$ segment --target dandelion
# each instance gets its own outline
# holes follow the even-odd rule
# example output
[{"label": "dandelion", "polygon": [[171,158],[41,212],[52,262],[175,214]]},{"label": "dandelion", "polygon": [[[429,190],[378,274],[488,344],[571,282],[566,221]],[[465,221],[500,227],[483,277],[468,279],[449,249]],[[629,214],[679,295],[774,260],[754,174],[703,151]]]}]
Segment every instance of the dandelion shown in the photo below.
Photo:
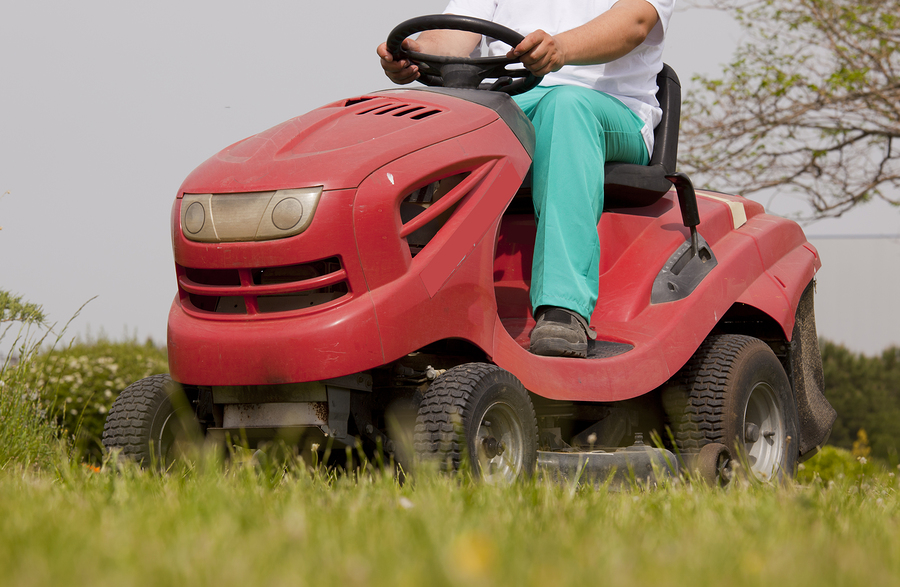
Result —
[{"label": "dandelion", "polygon": [[864,465],[868,462],[867,461],[866,457],[862,456],[861,456],[857,458],[859,462]]}]

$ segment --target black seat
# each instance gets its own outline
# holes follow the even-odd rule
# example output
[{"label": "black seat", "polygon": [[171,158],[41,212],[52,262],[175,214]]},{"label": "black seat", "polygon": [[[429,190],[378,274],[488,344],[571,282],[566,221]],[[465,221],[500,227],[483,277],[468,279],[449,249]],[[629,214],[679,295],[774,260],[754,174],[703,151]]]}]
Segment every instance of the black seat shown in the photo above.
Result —
[{"label": "black seat", "polygon": [[604,209],[639,207],[653,204],[672,188],[673,184],[666,176],[675,173],[677,154],[681,104],[681,87],[678,77],[670,66],[665,63],[657,78],[658,91],[656,95],[663,112],[662,118],[654,132],[655,139],[653,152],[647,166],[615,162],[610,162],[605,164]]},{"label": "black seat", "polygon": [[[676,166],[681,104],[681,87],[678,77],[670,66],[665,63],[657,78],[658,91],[656,95],[663,112],[661,120],[654,132],[654,148],[649,164],[645,166],[611,161],[605,165],[604,200],[604,209],[641,207],[652,205],[671,189],[674,183],[665,177],[674,173]],[[531,211],[531,171],[529,171],[510,208],[512,213],[526,213]]]}]

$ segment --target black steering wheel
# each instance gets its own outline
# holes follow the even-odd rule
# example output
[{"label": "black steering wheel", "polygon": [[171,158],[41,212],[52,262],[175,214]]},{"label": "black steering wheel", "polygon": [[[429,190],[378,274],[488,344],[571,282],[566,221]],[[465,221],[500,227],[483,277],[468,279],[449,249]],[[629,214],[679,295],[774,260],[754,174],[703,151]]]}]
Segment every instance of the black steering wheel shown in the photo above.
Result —
[{"label": "black steering wheel", "polygon": [[[523,39],[522,35],[506,27],[493,22],[471,17],[448,14],[440,14],[417,17],[401,23],[391,31],[386,43],[387,49],[395,60],[408,59],[419,66],[420,76],[418,80],[427,85],[452,88],[481,88],[513,95],[525,92],[538,85],[542,78],[536,76],[527,69],[507,69],[508,64],[519,63],[518,59],[503,56],[478,58],[439,56],[404,50],[401,43],[412,34],[429,30],[449,29],[478,33],[501,41],[515,48]],[[496,79],[491,85],[481,85],[485,79]]]}]

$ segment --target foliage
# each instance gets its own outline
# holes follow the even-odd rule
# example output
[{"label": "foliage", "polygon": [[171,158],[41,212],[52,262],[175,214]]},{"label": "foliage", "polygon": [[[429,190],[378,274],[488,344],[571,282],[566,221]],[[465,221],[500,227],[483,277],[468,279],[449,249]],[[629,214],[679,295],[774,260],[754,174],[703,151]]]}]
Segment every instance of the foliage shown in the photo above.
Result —
[{"label": "foliage", "polygon": [[[44,318],[39,307],[29,303],[22,302],[21,298],[0,290],[0,315],[5,320],[21,322],[20,328],[11,346],[18,351],[17,357],[7,356],[0,363],[0,470],[12,465],[41,467],[50,464],[59,445],[57,429],[47,416],[47,407],[40,396],[39,390],[28,384],[28,375],[46,335],[40,336],[29,328],[34,324],[43,324]],[[0,342],[6,336],[13,325],[9,324],[0,331]]]},{"label": "foliage", "polygon": [[[870,447],[872,456],[887,460],[896,465],[900,448],[900,348],[894,347],[885,350],[880,357],[871,357],[854,353],[841,346],[825,341],[822,346],[822,355],[827,398],[837,411],[838,415],[828,442],[848,450],[865,450],[863,444]],[[860,443],[864,434],[866,442]]]},{"label": "foliage", "polygon": [[46,319],[40,306],[32,303],[23,302],[21,296],[16,296],[6,291],[0,290],[0,323],[9,322],[38,323],[39,324],[44,323]]},{"label": "foliage", "polygon": [[31,362],[31,354],[27,354],[16,362],[7,360],[0,371],[0,471],[12,464],[41,467],[50,464],[58,445],[58,433],[51,419],[47,418],[47,406],[41,399],[40,394],[25,382],[25,375]]},{"label": "foliage", "polygon": [[868,458],[871,453],[871,447],[868,441],[868,436],[864,429],[861,428],[857,433],[857,438],[853,443],[851,453],[854,458]]},{"label": "foliage", "polygon": [[127,466],[116,469],[109,463],[97,473],[83,466],[62,467],[60,474],[0,474],[0,565],[6,585],[220,585],[274,584],[391,586],[422,585],[450,586],[579,584],[720,586],[726,576],[728,585],[888,585],[900,575],[900,501],[897,478],[882,474],[801,486],[738,485],[723,491],[684,483],[615,493],[535,481],[499,488],[426,475],[401,485],[388,473],[358,471],[342,474],[297,466],[261,468],[235,457],[226,466],[201,460],[177,474],[151,475]]},{"label": "foliage", "polygon": [[101,436],[107,412],[120,392],[131,383],[150,375],[167,372],[168,368],[165,349],[155,346],[151,339],[142,344],[136,341],[113,342],[102,338],[94,341],[75,341],[65,350],[51,349],[37,355],[27,368],[27,377],[31,388],[41,390],[42,400],[51,407],[51,413],[57,416],[56,421],[65,434],[69,435],[79,456],[98,463],[102,457]]},{"label": "foliage", "polygon": [[880,0],[699,0],[701,4],[734,13],[748,40],[740,46],[721,78],[701,76],[695,79],[699,87],[686,99],[682,130],[684,148],[680,158],[698,182],[746,194],[769,189],[799,192],[810,203],[816,217],[839,216],[857,204],[879,197],[900,206],[900,199],[890,189],[900,187],[900,69],[900,3]]},{"label": "foliage", "polygon": [[799,483],[812,483],[819,481],[825,483],[845,481],[852,482],[875,475],[880,471],[877,463],[863,456],[855,456],[852,452],[832,446],[825,446],[810,460],[800,465],[796,478]]}]

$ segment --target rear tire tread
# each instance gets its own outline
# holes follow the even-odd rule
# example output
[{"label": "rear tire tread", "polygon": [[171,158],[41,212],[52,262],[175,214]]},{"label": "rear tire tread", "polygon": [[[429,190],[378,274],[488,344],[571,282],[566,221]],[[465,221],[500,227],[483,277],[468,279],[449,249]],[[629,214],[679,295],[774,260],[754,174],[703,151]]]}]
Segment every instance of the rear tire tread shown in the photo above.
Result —
[{"label": "rear tire tread", "polygon": [[730,444],[725,437],[725,398],[727,391],[727,383],[735,359],[747,346],[764,343],[758,339],[743,335],[721,335],[708,337],[685,367],[674,378],[675,389],[665,394],[663,399],[667,413],[674,416],[672,427],[677,448],[684,451],[698,451],[706,444],[713,443]]}]

